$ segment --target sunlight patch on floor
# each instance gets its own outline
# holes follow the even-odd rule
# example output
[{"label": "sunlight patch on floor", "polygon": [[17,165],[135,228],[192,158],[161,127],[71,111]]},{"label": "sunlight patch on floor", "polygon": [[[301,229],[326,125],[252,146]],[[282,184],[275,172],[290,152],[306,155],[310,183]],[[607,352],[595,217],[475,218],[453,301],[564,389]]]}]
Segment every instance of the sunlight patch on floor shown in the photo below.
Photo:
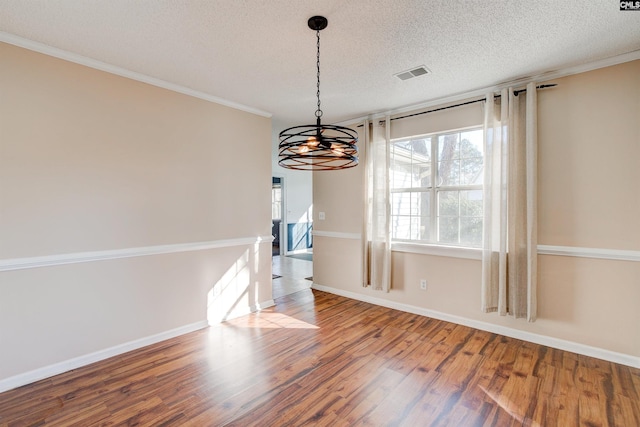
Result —
[{"label": "sunlight patch on floor", "polygon": [[227,321],[226,324],[236,327],[247,328],[281,329],[279,328],[292,329],[319,329],[319,327],[280,313],[271,313],[262,312],[246,316]]}]

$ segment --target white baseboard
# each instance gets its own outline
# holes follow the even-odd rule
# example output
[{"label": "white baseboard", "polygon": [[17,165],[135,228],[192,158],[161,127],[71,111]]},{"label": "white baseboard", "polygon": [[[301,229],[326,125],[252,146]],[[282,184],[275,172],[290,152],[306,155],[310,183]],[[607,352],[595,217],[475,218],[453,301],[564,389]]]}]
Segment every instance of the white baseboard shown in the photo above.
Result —
[{"label": "white baseboard", "polygon": [[206,321],[202,321],[180,327],[118,345],[92,353],[40,368],[24,373],[0,380],[0,393],[72,370],[134,350],[166,340],[205,328],[209,326]]},{"label": "white baseboard", "polygon": [[198,322],[118,345],[109,348],[37,369],[21,374],[0,380],[0,393],[72,370],[134,350],[208,327],[209,326],[220,322],[275,306],[275,301],[272,299],[246,308],[246,309],[234,311],[231,316],[222,316],[218,319],[214,318],[207,321]]},{"label": "white baseboard", "polygon": [[574,342],[533,333],[466,318],[419,307],[387,300],[387,299],[374,297],[321,285],[314,283],[311,288],[318,290],[369,303],[414,314],[425,316],[457,324],[526,341],[588,356],[640,369],[640,357],[611,351]]}]

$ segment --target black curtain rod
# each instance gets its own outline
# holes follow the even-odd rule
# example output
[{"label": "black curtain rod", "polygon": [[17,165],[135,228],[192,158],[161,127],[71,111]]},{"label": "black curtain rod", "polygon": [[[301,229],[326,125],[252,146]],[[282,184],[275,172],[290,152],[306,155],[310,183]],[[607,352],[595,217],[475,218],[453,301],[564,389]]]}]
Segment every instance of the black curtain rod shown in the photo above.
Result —
[{"label": "black curtain rod", "polygon": [[[440,111],[453,108],[472,104],[485,101],[486,98],[482,98],[480,99],[474,100],[461,103],[444,107],[442,107],[426,111],[411,114],[393,118],[390,118],[390,121],[392,121],[411,117]],[[500,95],[495,95],[494,98],[502,96]]]},{"label": "black curtain rod", "polygon": [[[468,105],[480,102],[485,101],[486,98],[483,98],[474,100],[456,104],[425,111],[402,116],[389,119],[392,121],[412,117],[425,114],[436,112],[452,108]],[[541,89],[558,86],[556,84],[546,84],[542,85],[536,86],[537,89]],[[514,91],[514,95],[517,96],[522,92],[526,92],[526,89],[523,89]],[[498,94],[494,95],[494,99],[499,98],[502,96]],[[364,125],[359,125],[356,127],[361,127]],[[381,123],[384,121],[380,121]]]}]

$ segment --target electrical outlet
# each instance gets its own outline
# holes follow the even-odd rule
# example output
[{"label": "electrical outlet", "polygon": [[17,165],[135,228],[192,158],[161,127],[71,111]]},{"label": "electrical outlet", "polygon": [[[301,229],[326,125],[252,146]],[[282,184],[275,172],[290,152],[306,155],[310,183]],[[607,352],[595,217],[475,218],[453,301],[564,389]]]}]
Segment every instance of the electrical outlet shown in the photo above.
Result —
[{"label": "electrical outlet", "polygon": [[423,290],[427,291],[427,280],[425,279],[421,279],[420,282],[420,289]]},{"label": "electrical outlet", "polygon": [[326,219],[325,212],[319,212],[319,220],[324,220]]}]

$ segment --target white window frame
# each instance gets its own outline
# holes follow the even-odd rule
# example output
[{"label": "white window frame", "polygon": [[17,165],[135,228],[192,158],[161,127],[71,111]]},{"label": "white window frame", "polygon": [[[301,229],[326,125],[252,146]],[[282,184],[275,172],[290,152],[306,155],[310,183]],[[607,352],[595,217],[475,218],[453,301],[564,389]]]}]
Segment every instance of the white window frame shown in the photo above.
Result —
[{"label": "white window frame", "polygon": [[[429,216],[430,228],[435,235],[435,241],[416,240],[392,238],[392,250],[399,252],[404,252],[472,259],[481,259],[482,252],[481,248],[437,242],[438,224],[438,193],[442,191],[461,191],[478,190],[482,191],[484,185],[478,184],[437,186],[438,168],[438,141],[440,136],[477,130],[481,130],[482,126],[478,125],[456,129],[449,129],[444,131],[392,139],[391,143],[416,139],[431,138],[431,187],[405,188],[394,188],[390,186],[390,196],[395,193],[421,192],[430,194],[430,209]],[[458,227],[458,234],[461,228]]]}]

